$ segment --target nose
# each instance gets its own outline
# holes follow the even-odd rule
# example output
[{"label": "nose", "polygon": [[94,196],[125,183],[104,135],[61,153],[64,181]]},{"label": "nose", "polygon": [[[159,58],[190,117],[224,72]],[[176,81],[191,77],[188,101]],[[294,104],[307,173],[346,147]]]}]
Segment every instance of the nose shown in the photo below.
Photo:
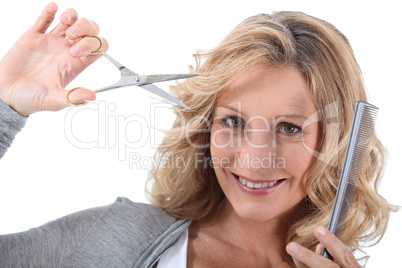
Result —
[{"label": "nose", "polygon": [[273,169],[277,168],[277,148],[274,134],[266,129],[254,129],[247,131],[244,137],[242,146],[240,148],[240,160],[249,171],[254,173],[261,172],[267,169]]}]

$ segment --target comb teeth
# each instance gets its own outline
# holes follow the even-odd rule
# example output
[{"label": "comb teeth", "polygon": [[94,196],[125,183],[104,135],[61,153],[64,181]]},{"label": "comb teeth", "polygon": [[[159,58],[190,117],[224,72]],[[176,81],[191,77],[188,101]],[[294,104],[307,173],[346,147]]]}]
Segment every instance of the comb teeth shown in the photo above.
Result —
[{"label": "comb teeth", "polygon": [[[341,237],[348,213],[354,197],[356,187],[360,177],[363,165],[374,130],[375,120],[378,112],[378,108],[372,105],[362,101],[358,101],[356,105],[354,116],[343,166],[331,216],[328,229],[339,238]],[[324,246],[321,255],[327,258],[332,258]]]},{"label": "comb teeth", "polygon": [[349,165],[342,168],[348,173],[346,178],[348,183],[356,186],[359,180],[364,162],[368,149],[371,140],[373,135],[375,126],[375,122],[378,112],[378,108],[368,103],[360,101],[356,104],[355,117],[353,123],[348,146],[348,153],[346,154],[351,154],[351,161],[348,163],[345,161],[344,165]]}]

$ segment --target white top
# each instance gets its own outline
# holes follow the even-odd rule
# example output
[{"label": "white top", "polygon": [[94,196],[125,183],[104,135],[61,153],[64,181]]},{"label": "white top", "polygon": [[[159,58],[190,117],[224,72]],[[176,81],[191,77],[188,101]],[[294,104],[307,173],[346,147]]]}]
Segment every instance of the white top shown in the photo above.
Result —
[{"label": "white top", "polygon": [[187,260],[187,256],[188,234],[188,229],[186,229],[186,230],[174,244],[169,248],[166,251],[161,257],[159,261],[158,260],[157,268],[186,268]]}]

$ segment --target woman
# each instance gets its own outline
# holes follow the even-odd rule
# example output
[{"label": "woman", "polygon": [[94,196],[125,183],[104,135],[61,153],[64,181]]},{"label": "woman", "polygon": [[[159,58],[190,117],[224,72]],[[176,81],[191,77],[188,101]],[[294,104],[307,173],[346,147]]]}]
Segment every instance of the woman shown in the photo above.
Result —
[{"label": "woman", "polygon": [[[375,136],[352,209],[353,221],[348,221],[340,241],[321,226],[328,224],[341,164],[345,152],[355,101],[366,99],[359,69],[346,38],[330,24],[300,13],[285,12],[272,15],[261,15],[249,18],[241,24],[216,48],[206,55],[205,63],[196,67],[194,71],[204,76],[181,83],[173,89],[177,97],[190,106],[191,111],[176,107],[177,119],[155,156],[160,163],[149,172],[153,187],[150,192],[151,206],[132,203],[124,198],[109,206],[77,213],[24,233],[0,237],[1,267],[25,266],[100,267],[163,267],[177,260],[191,267],[320,267],[333,264],[337,267],[360,267],[349,249],[359,249],[361,242],[380,238],[385,230],[391,207],[370,185],[381,177],[384,149]],[[81,37],[98,34],[98,27],[91,21],[78,19],[75,11],[69,10],[61,17],[59,25],[47,35],[44,35],[58,8],[53,4],[49,4],[33,27],[23,35],[1,62],[0,92],[3,133],[1,143],[4,152],[26,119],[21,117],[43,110],[58,110],[68,106],[63,88],[98,57],[87,55],[100,46],[96,39]],[[70,102],[77,103],[95,99],[94,92],[80,88],[69,95]],[[168,164],[184,158],[192,162],[188,169],[178,169]],[[334,263],[318,255],[323,244],[334,258]],[[49,79],[44,81],[41,76],[44,72]]]}]

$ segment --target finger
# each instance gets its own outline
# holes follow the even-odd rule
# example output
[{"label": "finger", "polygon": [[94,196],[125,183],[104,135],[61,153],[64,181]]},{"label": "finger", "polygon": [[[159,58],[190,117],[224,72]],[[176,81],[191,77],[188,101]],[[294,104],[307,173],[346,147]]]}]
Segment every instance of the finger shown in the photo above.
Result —
[{"label": "finger", "polygon": [[323,249],[323,245],[320,243],[318,243],[316,247],[315,253],[320,255]]},{"label": "finger", "polygon": [[84,18],[80,18],[72,25],[67,29],[66,34],[67,37],[72,40],[77,40],[75,39],[81,38],[88,35],[97,35],[99,32],[99,28],[97,24],[93,21]]},{"label": "finger", "polygon": [[39,33],[45,33],[53,21],[58,8],[56,4],[54,3],[50,3],[45,6],[45,7],[37,20],[32,26],[30,29],[31,31]]},{"label": "finger", "polygon": [[351,251],[333,234],[326,229],[322,226],[317,226],[314,230],[315,235],[323,246],[326,248],[333,258],[335,262],[344,267],[360,267]]},{"label": "finger", "polygon": [[78,18],[78,14],[77,11],[71,8],[70,8],[60,15],[60,23],[49,33],[51,34],[59,36],[65,36],[66,32],[67,29],[76,22]]},{"label": "finger", "polygon": [[[102,47],[102,43],[96,38],[86,37],[81,40],[75,44],[70,48],[70,52],[72,56],[77,57],[83,57],[88,55],[92,52],[97,51]],[[106,39],[102,38],[103,42],[103,46],[102,51],[106,52],[108,47],[108,43]],[[91,58],[97,58],[96,55],[91,55]],[[103,54],[99,54],[100,57]]]},{"label": "finger", "polygon": [[[69,94],[68,99],[72,104],[80,104],[85,102],[86,101],[92,101],[96,99],[96,96],[94,92],[88,89],[82,88],[77,88]],[[69,92],[64,92],[63,95],[63,103],[64,107],[66,107],[70,105],[65,101],[67,97],[67,93]]]},{"label": "finger", "polygon": [[286,250],[288,254],[305,264],[309,267],[312,268],[333,267],[340,267],[331,261],[325,258],[294,242],[292,242],[287,245]]}]

